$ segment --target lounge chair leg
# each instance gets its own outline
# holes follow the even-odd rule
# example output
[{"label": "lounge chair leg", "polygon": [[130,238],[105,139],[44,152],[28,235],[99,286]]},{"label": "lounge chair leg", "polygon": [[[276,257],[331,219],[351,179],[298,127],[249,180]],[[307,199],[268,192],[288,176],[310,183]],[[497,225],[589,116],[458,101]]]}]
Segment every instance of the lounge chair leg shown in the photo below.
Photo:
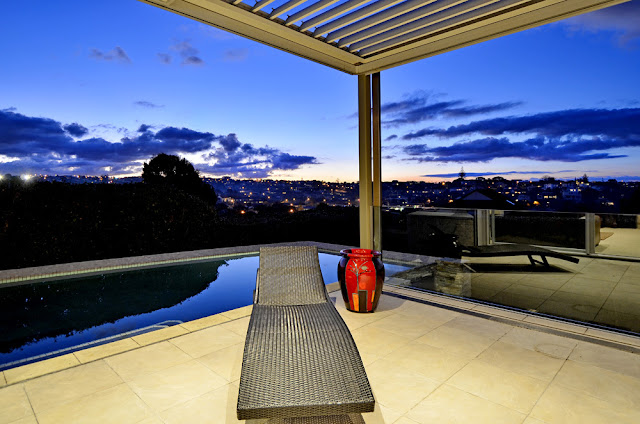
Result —
[{"label": "lounge chair leg", "polygon": [[542,260],[545,266],[548,267],[550,266],[546,258],[546,256],[542,255],[541,256]]}]

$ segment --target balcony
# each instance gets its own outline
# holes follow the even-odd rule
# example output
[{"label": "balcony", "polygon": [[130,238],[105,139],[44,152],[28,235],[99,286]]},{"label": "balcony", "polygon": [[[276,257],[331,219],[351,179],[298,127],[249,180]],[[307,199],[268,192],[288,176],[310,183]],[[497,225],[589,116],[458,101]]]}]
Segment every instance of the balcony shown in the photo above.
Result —
[{"label": "balcony", "polygon": [[[345,310],[336,283],[328,286],[336,306],[350,329],[361,353],[377,403],[373,413],[350,417],[351,422],[412,424],[437,422],[563,423],[603,422],[634,423],[640,421],[640,338],[571,322],[563,322],[525,311],[515,311],[395,285],[389,280],[377,311],[372,314],[355,314]],[[116,422],[123,423],[234,423],[241,358],[251,306],[249,306],[4,371],[0,379],[0,423]],[[627,269],[621,275],[618,263],[591,257],[570,271],[593,276],[617,276],[628,281],[640,282],[640,266],[626,262]],[[499,282],[510,285],[515,296],[522,285],[496,273],[477,272],[471,279],[473,289]],[[422,256],[387,254],[389,260],[429,261]],[[546,284],[560,279],[546,273],[538,278]]]}]

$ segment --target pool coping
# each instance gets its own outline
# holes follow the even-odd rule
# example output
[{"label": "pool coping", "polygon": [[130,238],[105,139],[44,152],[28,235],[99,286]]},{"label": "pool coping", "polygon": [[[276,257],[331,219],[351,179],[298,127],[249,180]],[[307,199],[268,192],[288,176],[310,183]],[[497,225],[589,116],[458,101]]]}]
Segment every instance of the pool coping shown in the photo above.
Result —
[{"label": "pool coping", "polygon": [[[579,340],[586,341],[640,354],[640,337],[581,324],[480,303],[450,296],[386,284],[383,290],[384,294],[399,297],[506,323],[512,325],[550,333]],[[310,245],[317,246],[320,252],[337,253],[342,249],[353,247],[334,244],[303,241],[211,249],[73,263],[0,271],[0,285],[11,285],[28,284],[42,279],[63,278],[72,275],[86,275],[123,269],[132,269],[222,258],[234,256],[258,254],[260,246],[295,245],[301,246]],[[210,327],[250,316],[252,305],[240,308],[107,343],[55,357],[5,370],[0,372],[0,387],[15,384],[44,375],[81,365]],[[432,257],[394,252],[385,252],[385,261],[419,265],[435,262]],[[329,293],[339,291],[339,284],[334,282],[326,285]]]},{"label": "pool coping", "polygon": [[[427,304],[433,306],[504,323],[512,326],[521,327],[582,341],[594,343],[634,353],[640,355],[640,337],[622,334],[610,331],[597,329],[575,323],[564,322],[551,318],[545,318],[523,312],[518,312],[434,293],[423,292],[392,285],[384,285],[383,294]],[[232,322],[250,316],[253,305],[243,307],[146,333],[85,349],[33,363],[5,370],[0,373],[0,387],[9,386],[39,377],[79,366],[133,350],[222,324]],[[326,285],[328,293],[338,292],[340,288],[338,281]]]}]

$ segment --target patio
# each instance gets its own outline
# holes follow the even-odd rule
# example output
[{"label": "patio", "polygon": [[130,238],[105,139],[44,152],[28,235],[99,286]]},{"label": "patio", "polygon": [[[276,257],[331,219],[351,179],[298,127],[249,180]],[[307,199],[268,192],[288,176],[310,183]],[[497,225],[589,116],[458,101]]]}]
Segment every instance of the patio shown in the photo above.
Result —
[{"label": "patio", "polygon": [[[640,339],[577,325],[562,323],[533,316],[387,285],[377,313],[360,315],[346,311],[338,291],[332,291],[331,296],[356,340],[377,402],[375,412],[361,416],[366,423],[496,422],[505,423],[637,423],[640,416]],[[243,344],[251,306],[2,372],[0,395],[0,423],[184,423],[234,423]]]}]

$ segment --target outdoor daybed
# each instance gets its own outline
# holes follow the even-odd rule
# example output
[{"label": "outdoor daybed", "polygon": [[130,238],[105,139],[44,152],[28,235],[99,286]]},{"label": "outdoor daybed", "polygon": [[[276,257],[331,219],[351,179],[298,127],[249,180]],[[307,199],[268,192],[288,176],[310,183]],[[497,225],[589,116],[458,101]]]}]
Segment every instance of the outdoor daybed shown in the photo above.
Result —
[{"label": "outdoor daybed", "polygon": [[326,291],[318,260],[317,247],[263,247],[260,251],[260,261],[253,307],[246,339],[240,381],[237,414],[239,420],[269,418],[338,415],[373,411],[375,402],[360,356],[349,330],[330,300]]}]

